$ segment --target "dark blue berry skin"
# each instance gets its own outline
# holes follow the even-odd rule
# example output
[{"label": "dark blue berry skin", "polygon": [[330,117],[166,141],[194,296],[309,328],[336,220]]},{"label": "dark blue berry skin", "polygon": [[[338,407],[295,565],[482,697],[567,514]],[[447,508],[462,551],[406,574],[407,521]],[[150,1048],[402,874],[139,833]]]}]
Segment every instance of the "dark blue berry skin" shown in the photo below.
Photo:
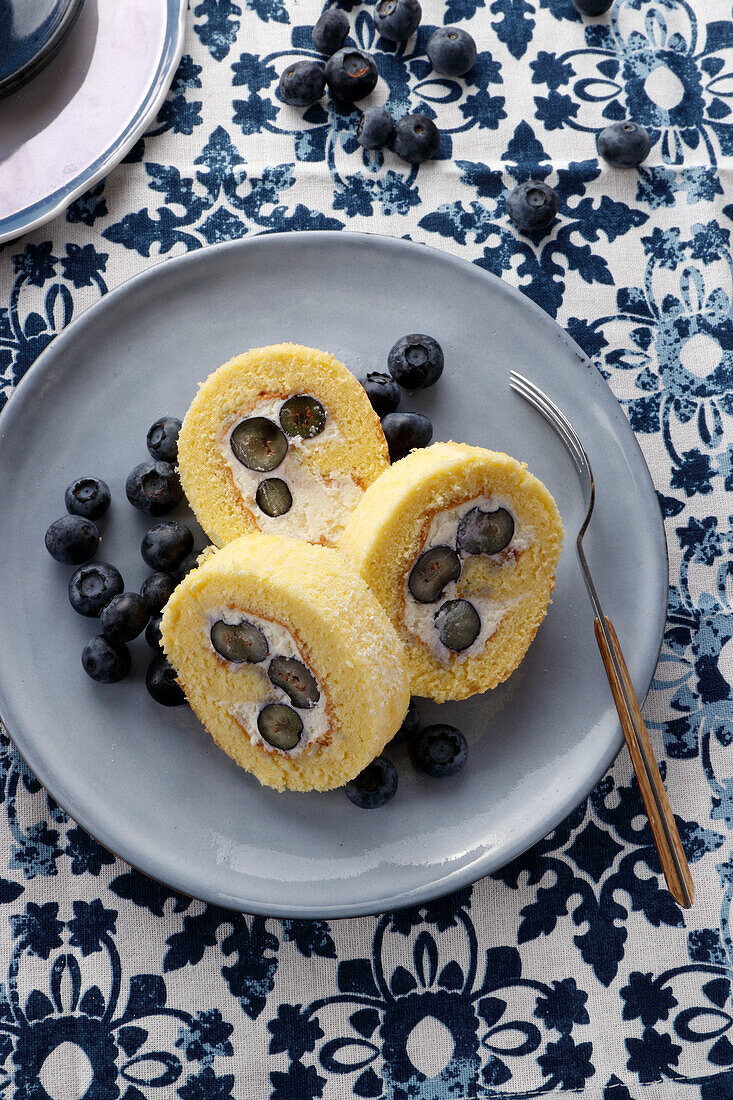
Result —
[{"label": "dark blue berry skin", "polygon": [[100,519],[110,507],[111,497],[108,485],[100,479],[89,477],[83,477],[75,480],[67,486],[65,493],[65,507],[70,514],[83,517],[92,520]]},{"label": "dark blue berry skin", "polygon": [[330,56],[343,46],[349,31],[349,24],[345,13],[335,8],[330,8],[323,12],[313,28],[312,39],[314,47],[320,52]]},{"label": "dark blue berry skin", "polygon": [[305,107],[312,105],[322,97],[325,89],[325,76],[323,67],[316,61],[305,59],[290,63],[281,76],[279,84],[279,93],[284,102],[292,106]]},{"label": "dark blue berry skin", "polygon": [[159,616],[150,620],[145,631],[145,639],[148,645],[155,650],[162,650],[161,616]]},{"label": "dark blue berry skin", "polygon": [[128,648],[123,644],[114,642],[102,635],[98,635],[87,644],[82,653],[82,665],[86,673],[98,683],[109,684],[118,682],[128,675],[131,665],[131,658]]},{"label": "dark blue berry skin", "polygon": [[598,135],[597,146],[600,156],[612,166],[619,168],[634,168],[641,164],[649,154],[651,147],[651,139],[646,129],[641,125],[628,121],[620,121],[608,126]]},{"label": "dark blue berry skin", "polygon": [[382,419],[382,427],[389,449],[390,461],[395,462],[406,455],[413,449],[428,446],[432,438],[433,430],[431,421],[424,415],[412,412],[390,413]]},{"label": "dark blue berry skin", "polygon": [[141,586],[140,593],[146,604],[151,616],[159,616],[175,588],[177,582],[174,577],[164,572],[156,571],[148,576]]},{"label": "dark blue berry skin", "polygon": [[50,555],[57,561],[63,564],[79,565],[88,561],[94,556],[100,541],[98,529],[91,520],[76,515],[65,515],[50,525],[45,534],[45,545]]},{"label": "dark blue berry skin", "polygon": [[379,34],[388,40],[401,42],[410,38],[416,31],[421,21],[422,11],[420,3],[416,0],[378,0],[374,13],[374,23]]},{"label": "dark blue berry skin", "polygon": [[150,454],[153,459],[170,463],[176,463],[178,452],[178,439],[182,424],[179,419],[169,416],[165,416],[158,419],[150,428],[147,434],[147,447]]},{"label": "dark blue berry skin", "polygon": [[100,615],[100,621],[104,635],[112,642],[128,642],[139,636],[145,628],[149,619],[149,613],[146,603],[138,593],[124,592],[122,594],[114,596],[110,602],[104,607]]},{"label": "dark blue berry skin", "polygon": [[396,123],[393,147],[396,154],[409,163],[420,164],[434,157],[440,149],[440,133],[432,119],[422,114],[412,114],[404,116]]},{"label": "dark blue berry skin", "polygon": [[347,796],[352,803],[360,808],[369,809],[378,808],[384,805],[395,795],[398,783],[398,774],[395,765],[384,756],[379,756],[351,781],[345,784],[344,789]]},{"label": "dark blue berry skin", "polygon": [[162,572],[172,573],[177,570],[193,549],[194,539],[192,532],[181,522],[169,521],[155,525],[146,532],[141,542],[141,553],[144,560],[151,569]]},{"label": "dark blue berry skin", "polygon": [[532,180],[519,185],[512,191],[507,200],[507,211],[512,220],[522,232],[529,233],[545,232],[550,226],[556,217],[559,205],[558,197],[553,188],[541,181]]},{"label": "dark blue berry skin", "polygon": [[164,706],[176,706],[184,704],[186,700],[183,691],[177,682],[175,671],[163,654],[158,654],[152,658],[146,674],[146,688],[155,701]]},{"label": "dark blue berry skin", "polygon": [[415,699],[411,698],[407,713],[401,727],[394,736],[391,743],[394,744],[402,744],[409,741],[416,735],[420,725],[420,716]]},{"label": "dark blue berry skin", "polygon": [[175,572],[174,575],[177,583],[184,579],[186,575],[194,569],[198,563],[198,558],[200,555],[200,551],[194,551],[187,556]]},{"label": "dark blue berry skin", "polygon": [[428,388],[437,382],[442,374],[444,365],[444,356],[440,344],[433,338],[425,334],[413,333],[400,338],[393,346],[388,355],[388,368],[393,378],[401,387],[412,390]]},{"label": "dark blue berry skin", "polygon": [[603,14],[611,7],[613,0],[572,0],[574,6],[580,14],[588,16],[598,16]]},{"label": "dark blue berry skin", "polygon": [[362,147],[371,150],[381,148],[390,141],[394,133],[395,125],[392,117],[385,107],[373,106],[365,110],[359,122],[356,135],[357,141]]},{"label": "dark blue berry skin", "polygon": [[477,55],[476,42],[469,33],[458,27],[449,26],[438,28],[428,41],[427,52],[434,69],[439,73],[453,77],[463,76],[473,67]]},{"label": "dark blue berry skin", "polygon": [[124,586],[122,576],[113,565],[103,562],[96,562],[83,565],[76,569],[70,578],[68,590],[70,604],[76,612],[86,617],[97,617],[108,602],[116,595],[122,593]]},{"label": "dark blue berry skin", "polygon": [[182,500],[183,492],[175,467],[170,463],[153,460],[149,460],[136,466],[127,477],[125,489],[128,500],[133,506],[146,513],[155,516],[163,515],[173,509]]},{"label": "dark blue berry skin", "polygon": [[466,739],[461,731],[451,725],[438,724],[428,726],[414,736],[411,742],[411,755],[416,768],[433,778],[442,778],[454,775],[464,767],[467,761],[468,747]]},{"label": "dark blue berry skin", "polygon": [[401,390],[397,383],[388,374],[377,372],[369,372],[361,382],[374,410],[380,418],[395,411],[399,406],[401,398]]},{"label": "dark blue berry skin", "polygon": [[326,65],[325,72],[326,81],[332,94],[338,99],[351,102],[364,98],[372,92],[377,83],[378,75],[376,64],[370,55],[356,47],[344,47],[331,56]]}]

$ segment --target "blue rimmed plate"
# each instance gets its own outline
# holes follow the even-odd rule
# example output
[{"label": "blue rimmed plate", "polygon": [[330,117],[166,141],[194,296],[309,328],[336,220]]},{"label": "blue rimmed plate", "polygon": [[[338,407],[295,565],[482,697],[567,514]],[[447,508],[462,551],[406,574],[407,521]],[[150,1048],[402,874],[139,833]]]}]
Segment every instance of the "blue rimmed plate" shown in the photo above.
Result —
[{"label": "blue rimmed plate", "polygon": [[[570,458],[548,425],[508,387],[509,368],[516,367],[539,384],[566,412],[586,445],[597,480],[597,506],[585,546],[605,609],[616,625],[637,693],[645,697],[661,645],[667,598],[667,562],[663,527],[651,478],[625,416],[603,379],[565,332],[522,294],[468,262],[409,241],[361,234],[312,232],[265,236],[209,248],[160,263],[105,297],[59,335],[28,373],[0,418],[0,512],[6,537],[0,593],[0,712],[22,755],[56,800],[109,849],[174,888],[225,906],[286,917],[351,916],[424,901],[497,869],[556,826],[602,777],[623,741],[593,634],[592,616],[572,545],[584,512],[578,482]],[[232,355],[253,346],[288,340],[329,349],[358,374],[383,367],[390,344],[407,331],[428,331],[442,343],[447,365],[439,384],[402,402],[433,418],[436,439],[456,439],[504,450],[527,462],[556,498],[568,534],[552,606],[522,666],[500,689],[458,704],[422,704],[424,721],[444,720],[463,728],[469,740],[469,764],[459,776],[440,782],[414,772],[403,749],[395,750],[401,780],[397,796],[380,811],[359,811],[340,792],[281,795],[260,786],[217,748],[187,708],[161,709],[147,695],[143,681],[150,650],[135,642],[132,677],[118,685],[101,687],[84,676],[79,655],[95,624],[74,615],[67,601],[68,569],[52,561],[43,547],[44,529],[63,512],[63,488],[74,477],[93,473],[110,482],[114,500],[99,557],[118,564],[129,588],[137,589],[146,574],[138,546],[148,523],[124,499],[124,475],[145,456],[145,431],[163,413],[182,416],[202,379]]]}]

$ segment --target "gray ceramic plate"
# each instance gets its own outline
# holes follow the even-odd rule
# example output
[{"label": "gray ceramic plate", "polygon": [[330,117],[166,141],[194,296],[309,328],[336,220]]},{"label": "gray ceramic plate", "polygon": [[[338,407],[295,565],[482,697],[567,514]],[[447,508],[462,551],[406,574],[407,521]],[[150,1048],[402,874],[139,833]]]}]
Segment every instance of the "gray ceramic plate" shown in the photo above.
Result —
[{"label": "gray ceramic plate", "polygon": [[[187,893],[233,908],[287,917],[352,916],[423,901],[471,882],[517,855],[559,823],[603,775],[621,746],[621,733],[593,636],[592,618],[573,548],[583,506],[572,463],[549,428],[507,385],[510,366],[519,367],[564,407],[587,447],[597,478],[597,511],[585,544],[602,599],[618,630],[637,691],[643,698],[655,669],[665,616],[668,571],[662,522],[648,471],[623,413],[600,375],[563,331],[523,295],[467,262],[404,240],[347,233],[311,233],[267,236],[206,249],[162,263],[108,295],[59,335],[29,372],[0,418],[0,512],[6,537],[0,585],[0,711],[22,755],[56,800],[102,843],[142,870]],[[147,572],[138,551],[147,523],[124,499],[124,475],[145,456],[146,428],[161,414],[183,415],[201,380],[232,355],[254,346],[289,340],[330,350],[358,374],[383,367],[390,344],[408,331],[428,331],[442,343],[447,366],[438,386],[403,403],[434,418],[436,439],[457,439],[506,451],[526,462],[554,493],[568,533],[552,607],[522,666],[499,690],[463,703],[421,706],[425,721],[446,720],[464,729],[470,744],[470,762],[460,776],[440,782],[415,773],[403,750],[395,750],[401,780],[396,798],[380,811],[359,811],[340,792],[281,795],[261,787],[218,749],[187,708],[162,709],[148,697],[143,682],[149,651],[142,640],[134,643],[133,676],[116,686],[97,686],[82,672],[79,655],[95,624],[70,610],[66,590],[70,569],[53,562],[43,547],[44,528],[63,512],[64,487],[75,476],[94,474],[108,480],[114,497],[99,557],[118,564],[129,588],[137,589]]]}]

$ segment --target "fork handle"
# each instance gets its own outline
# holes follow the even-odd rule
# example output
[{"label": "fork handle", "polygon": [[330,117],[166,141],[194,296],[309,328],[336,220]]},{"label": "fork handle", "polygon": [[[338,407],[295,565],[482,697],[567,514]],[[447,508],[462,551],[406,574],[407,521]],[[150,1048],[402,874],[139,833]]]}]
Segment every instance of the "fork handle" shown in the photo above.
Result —
[{"label": "fork handle", "polygon": [[671,807],[658,768],[647,731],[616,632],[609,618],[604,617],[611,643],[610,648],[599,618],[594,619],[595,634],[633,765],[668,889],[678,903],[684,908],[690,908],[694,898],[694,885]]}]

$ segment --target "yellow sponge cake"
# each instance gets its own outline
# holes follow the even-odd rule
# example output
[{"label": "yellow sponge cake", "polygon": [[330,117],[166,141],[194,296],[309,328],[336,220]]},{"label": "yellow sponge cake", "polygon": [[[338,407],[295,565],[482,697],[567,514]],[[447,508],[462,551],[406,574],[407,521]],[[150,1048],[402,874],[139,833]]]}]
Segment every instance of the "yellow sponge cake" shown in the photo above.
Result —
[{"label": "yellow sponge cake", "polygon": [[327,790],[342,785],[363,770],[399,729],[409,705],[409,688],[403,646],[382,608],[357,572],[334,550],[290,539],[258,534],[238,538],[220,550],[210,552],[179,584],[164,609],[161,627],[164,648],[193,709],[219,746],[262,783],[278,790]]},{"label": "yellow sponge cake", "polygon": [[518,461],[502,453],[451,442],[416,450],[396,463],[368,488],[345,527],[339,548],[362,574],[405,643],[412,692],[440,701],[461,699],[497,686],[519,665],[545,615],[552,592],[564,532],[555,502],[545,486]]},{"label": "yellow sponge cake", "polygon": [[201,386],[184,419],[178,446],[179,471],[184,490],[199,523],[218,547],[243,534],[259,531],[335,546],[348,517],[366,489],[389,464],[387,447],[380,423],[361,385],[343,364],[325,352],[289,343],[250,350],[220,367]]}]

